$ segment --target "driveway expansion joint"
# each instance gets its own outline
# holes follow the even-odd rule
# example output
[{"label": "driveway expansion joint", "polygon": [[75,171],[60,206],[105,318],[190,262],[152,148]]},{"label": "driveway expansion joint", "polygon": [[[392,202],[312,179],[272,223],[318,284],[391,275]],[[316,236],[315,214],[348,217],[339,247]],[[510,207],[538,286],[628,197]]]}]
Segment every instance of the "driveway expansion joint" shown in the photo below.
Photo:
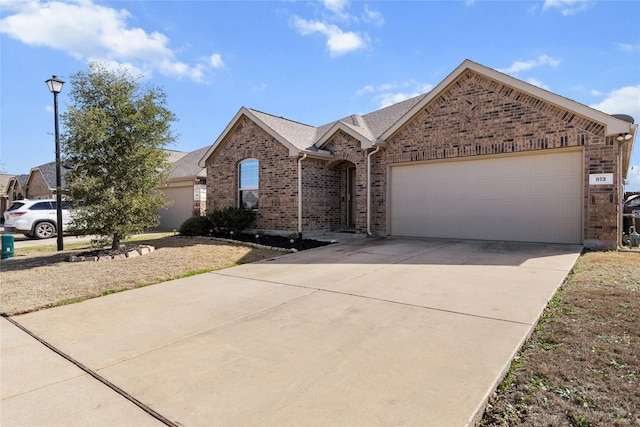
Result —
[{"label": "driveway expansion joint", "polygon": [[[314,287],[303,285],[280,282],[225,274],[220,272],[213,272],[209,273],[222,276],[236,278],[240,277],[247,280],[290,287],[294,287],[318,292],[322,292],[352,297],[410,307],[465,316],[475,318],[528,326],[532,326],[532,323],[514,320],[504,319],[489,316],[485,316],[440,308],[408,303],[386,299],[328,289]],[[285,305],[292,301],[306,297],[313,293],[309,293],[292,299],[262,311],[270,310],[275,307]],[[361,277],[363,274],[355,277]]]},{"label": "driveway expansion joint", "polygon": [[93,370],[87,367],[34,333],[12,318],[7,316],[6,319],[15,326],[58,355],[74,365],[93,378],[106,386],[138,407],[151,416],[169,427],[180,427],[180,424],[172,421],[168,419],[140,401],[103,377]]}]

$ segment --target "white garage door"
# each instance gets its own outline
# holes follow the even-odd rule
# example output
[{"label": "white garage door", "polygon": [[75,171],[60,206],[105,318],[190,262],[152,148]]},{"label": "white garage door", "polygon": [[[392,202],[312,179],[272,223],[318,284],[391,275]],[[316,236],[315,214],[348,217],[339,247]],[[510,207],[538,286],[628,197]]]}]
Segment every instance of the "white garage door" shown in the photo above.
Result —
[{"label": "white garage door", "polygon": [[183,222],[187,219],[193,216],[194,204],[193,186],[186,187],[166,188],[161,189],[165,194],[166,198],[174,204],[165,209],[160,210],[160,224],[158,228],[159,230],[170,231],[174,229],[179,229]]},{"label": "white garage door", "polygon": [[582,192],[583,180],[581,151],[514,156],[497,157],[489,159],[431,163],[392,167],[390,178],[390,234],[398,236],[404,236],[563,243],[582,243]]}]

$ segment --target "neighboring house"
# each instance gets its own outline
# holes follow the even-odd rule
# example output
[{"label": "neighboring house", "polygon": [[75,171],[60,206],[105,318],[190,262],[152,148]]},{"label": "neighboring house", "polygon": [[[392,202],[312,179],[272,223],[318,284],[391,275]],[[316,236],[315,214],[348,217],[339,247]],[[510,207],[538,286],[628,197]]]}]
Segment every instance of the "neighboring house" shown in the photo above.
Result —
[{"label": "neighboring house", "polygon": [[306,235],[341,230],[380,235],[583,244],[588,247],[616,248],[620,237],[622,183],[627,173],[637,125],[594,109],[468,60],[465,61],[430,92],[365,115],[354,115],[318,128],[242,107],[199,162],[207,171],[207,210],[247,203],[257,206],[255,227],[266,232],[288,233],[300,232]]},{"label": "neighboring house", "polygon": [[[31,199],[56,198],[56,165],[55,161],[32,168],[28,177],[26,187],[27,188],[25,198]],[[61,187],[63,190],[66,186],[65,175],[71,170],[63,165],[60,167]]]},{"label": "neighboring house", "polygon": [[[205,189],[206,173],[204,169],[198,166],[198,162],[208,147],[190,153],[172,150],[167,150],[169,163],[172,169],[170,178],[159,186],[160,190],[164,192],[172,205],[161,211],[160,230],[171,230],[179,228],[183,221],[194,215],[204,215],[206,207],[206,193]],[[7,207],[12,201],[22,199],[55,198],[56,182],[56,174],[55,161],[32,168],[28,175],[21,175],[9,177],[6,187],[6,195]],[[65,176],[71,169],[61,166],[61,183],[63,189],[66,185]],[[0,203],[4,203],[4,196]]]},{"label": "neighboring house", "polygon": [[0,174],[0,223],[4,223],[4,213],[8,208],[10,203],[8,194],[7,190],[10,182],[16,176],[8,174]]},{"label": "neighboring house", "polygon": [[9,203],[13,202],[14,200],[18,200],[26,198],[26,186],[29,175],[25,174],[21,174],[13,177],[9,179],[6,189],[5,193],[8,197]]},{"label": "neighboring house", "polygon": [[[6,193],[10,202],[21,199],[32,199],[55,198],[56,188],[56,168],[55,161],[31,168],[29,175],[18,175],[9,180]],[[61,166],[61,187],[64,188],[66,184],[64,177],[71,170],[64,166]]]},{"label": "neighboring house", "polygon": [[169,158],[172,168],[169,179],[158,187],[173,205],[160,211],[161,220],[158,229],[168,231],[177,230],[185,220],[195,215],[204,215],[206,207],[206,170],[197,164],[209,147],[205,147],[189,153],[173,151],[169,152]]}]

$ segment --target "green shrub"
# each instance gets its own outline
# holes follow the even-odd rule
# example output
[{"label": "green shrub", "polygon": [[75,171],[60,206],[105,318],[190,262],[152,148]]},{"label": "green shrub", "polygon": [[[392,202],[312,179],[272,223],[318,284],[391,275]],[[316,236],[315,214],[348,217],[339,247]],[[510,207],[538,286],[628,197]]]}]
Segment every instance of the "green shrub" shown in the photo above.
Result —
[{"label": "green shrub", "polygon": [[238,234],[251,225],[255,221],[256,215],[252,209],[244,207],[240,208],[230,207],[217,209],[207,215],[208,217],[218,232],[225,233],[234,232],[234,234]]},{"label": "green shrub", "polygon": [[194,216],[184,221],[179,230],[180,234],[186,236],[207,236],[210,234],[210,230],[214,230],[214,225],[207,216]]}]

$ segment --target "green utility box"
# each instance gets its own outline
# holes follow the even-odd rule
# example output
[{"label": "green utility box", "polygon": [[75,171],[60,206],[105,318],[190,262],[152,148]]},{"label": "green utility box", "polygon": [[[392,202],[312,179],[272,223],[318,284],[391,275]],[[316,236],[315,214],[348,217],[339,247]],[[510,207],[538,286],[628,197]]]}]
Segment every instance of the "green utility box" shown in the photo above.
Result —
[{"label": "green utility box", "polygon": [[14,255],[14,235],[2,234],[1,237],[1,244],[2,252],[1,259],[12,258]]}]

